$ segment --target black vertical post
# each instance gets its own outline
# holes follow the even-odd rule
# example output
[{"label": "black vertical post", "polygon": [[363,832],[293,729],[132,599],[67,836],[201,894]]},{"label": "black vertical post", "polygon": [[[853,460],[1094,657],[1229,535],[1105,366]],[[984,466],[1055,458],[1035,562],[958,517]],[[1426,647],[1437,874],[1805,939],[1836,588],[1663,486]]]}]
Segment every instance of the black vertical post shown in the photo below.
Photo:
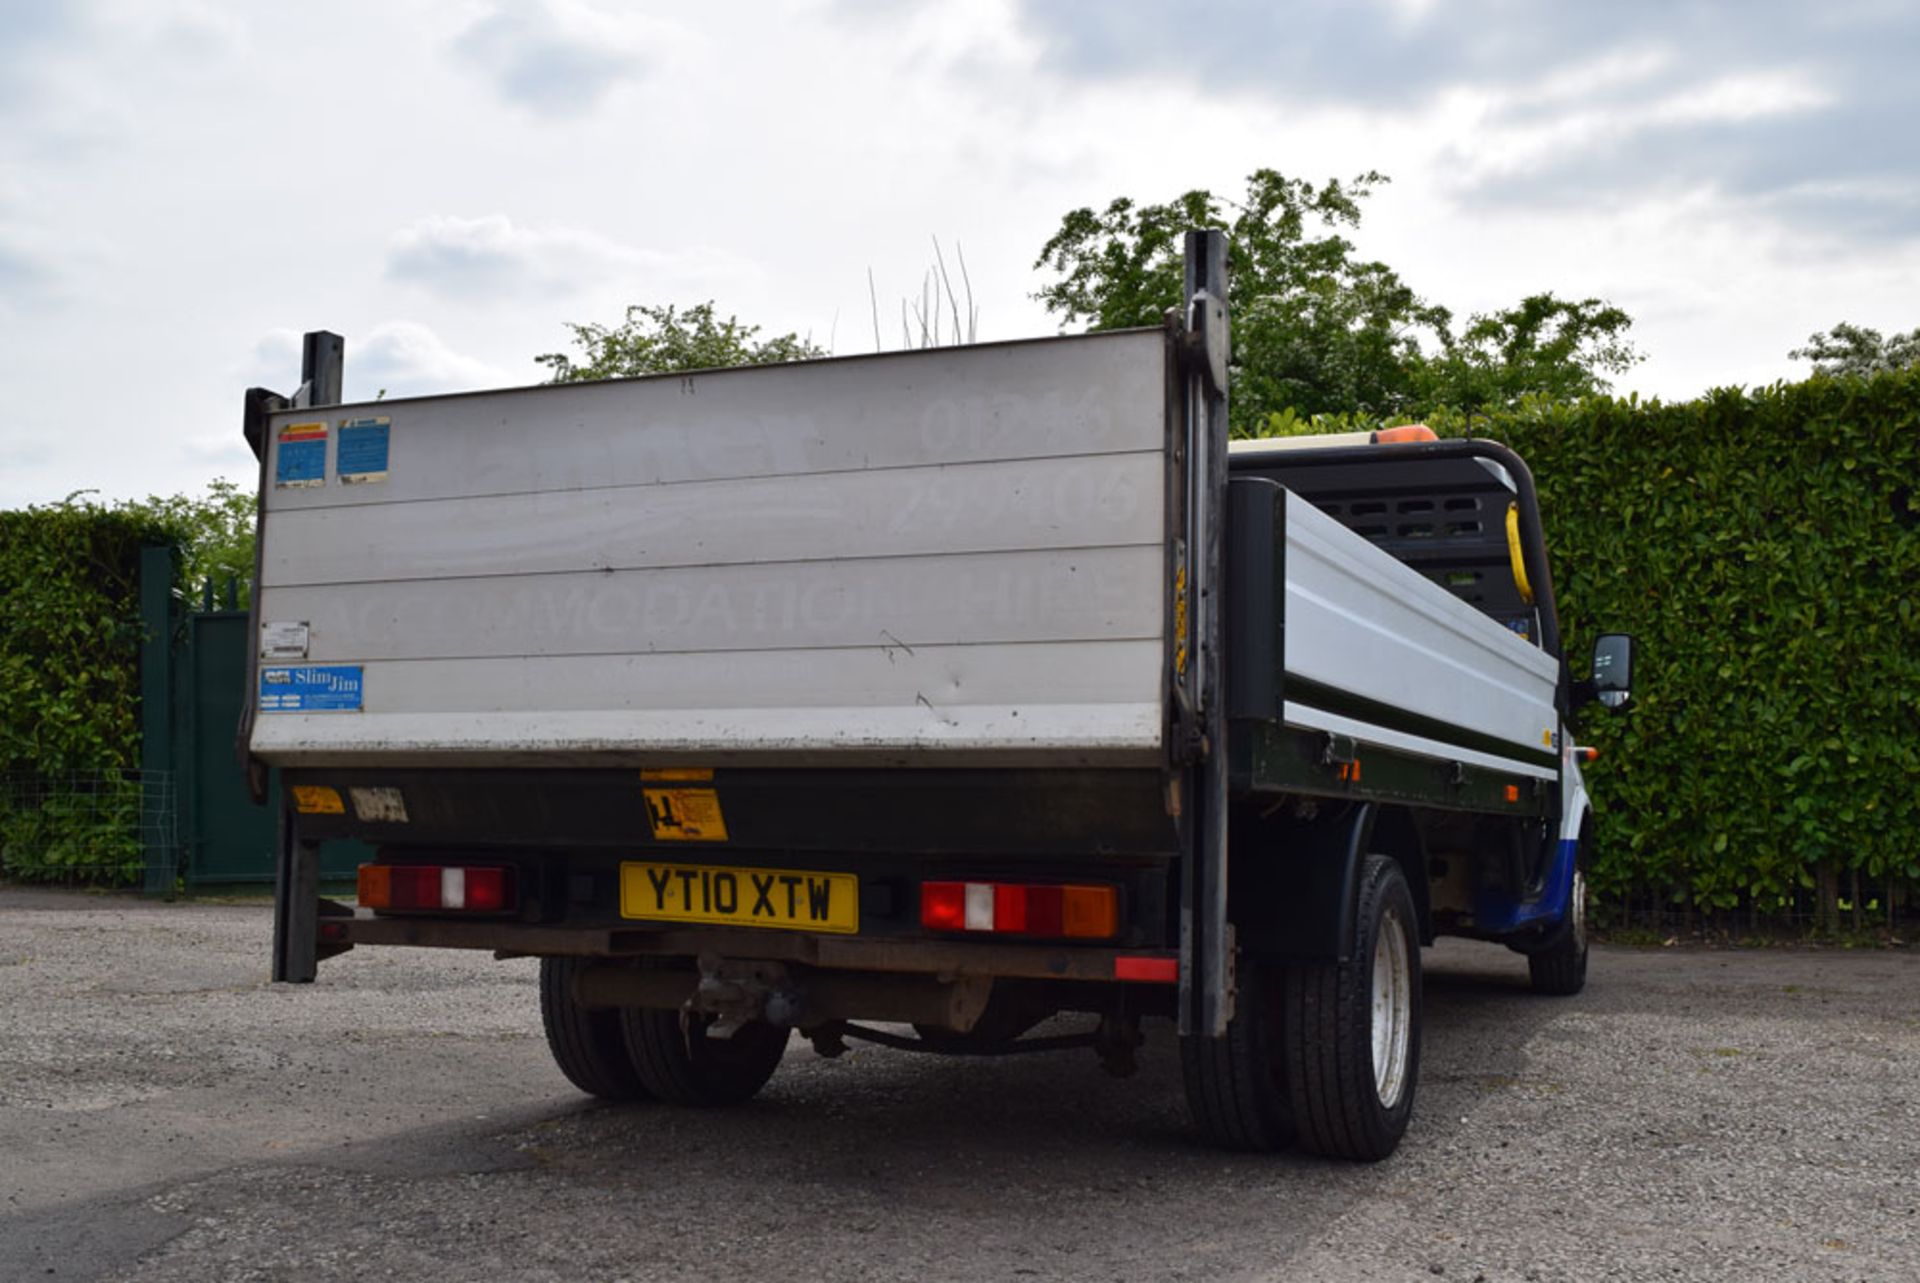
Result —
[{"label": "black vertical post", "polygon": [[282,802],[276,842],[276,881],[272,979],[277,982],[312,983],[317,973],[319,870],[319,843],[301,838],[290,799]]},{"label": "black vertical post", "polygon": [[1191,570],[1195,672],[1191,695],[1201,738],[1194,774],[1194,845],[1183,882],[1180,1029],[1181,1034],[1223,1037],[1233,1014],[1232,949],[1227,918],[1228,761],[1224,679],[1224,527],[1227,497],[1227,409],[1228,325],[1225,233],[1219,230],[1189,231],[1186,241],[1186,373],[1189,467],[1187,548]]},{"label": "black vertical post", "polygon": [[344,337],[324,330],[305,333],[303,340],[301,381],[305,407],[338,405],[342,399],[344,364]]},{"label": "black vertical post", "polygon": [[[316,978],[318,954],[319,843],[300,837],[291,801],[283,796],[276,839],[276,876],[273,978],[276,982],[310,983]],[[328,331],[307,332],[303,342],[302,390],[298,399],[305,408],[338,405],[342,394],[344,339]],[[249,641],[257,656],[259,591],[256,581],[250,620],[253,630]],[[263,451],[262,516],[266,494]]]},{"label": "black vertical post", "polygon": [[173,754],[171,612],[174,550],[168,546],[150,546],[140,549],[139,598],[143,633],[140,668],[142,828],[144,877],[143,890],[148,894],[170,894],[176,862],[170,833],[163,822],[172,802],[168,785],[172,778]]}]

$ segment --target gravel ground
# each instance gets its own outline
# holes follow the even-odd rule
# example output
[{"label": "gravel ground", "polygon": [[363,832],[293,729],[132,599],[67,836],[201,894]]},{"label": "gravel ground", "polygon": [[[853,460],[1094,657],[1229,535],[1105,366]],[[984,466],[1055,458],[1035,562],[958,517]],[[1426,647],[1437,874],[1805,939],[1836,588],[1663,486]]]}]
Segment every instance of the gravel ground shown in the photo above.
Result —
[{"label": "gravel ground", "polygon": [[1495,947],[1449,942],[1428,953],[1428,1029],[1416,1122],[1397,1156],[1375,1167],[1210,1152],[1187,1135],[1171,1032],[1154,1028],[1137,1078],[1110,1080],[1086,1053],[965,1062],[863,1048],[830,1063],[797,1041],[768,1091],[748,1107],[722,1113],[595,1105],[573,1091],[549,1063],[539,1029],[531,963],[423,951],[363,949],[324,965],[316,986],[268,984],[269,909],[0,891],[0,1280],[420,1280],[867,1279],[1900,1280],[1920,1279],[1920,956],[1895,952],[1597,950],[1587,993],[1558,1001],[1527,994],[1523,961]]}]

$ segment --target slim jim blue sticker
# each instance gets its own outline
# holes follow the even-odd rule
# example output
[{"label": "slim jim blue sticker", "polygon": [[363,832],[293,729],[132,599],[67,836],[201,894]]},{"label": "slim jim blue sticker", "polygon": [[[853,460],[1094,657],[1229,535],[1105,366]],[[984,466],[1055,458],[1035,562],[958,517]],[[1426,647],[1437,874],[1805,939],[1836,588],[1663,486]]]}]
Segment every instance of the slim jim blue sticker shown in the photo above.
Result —
[{"label": "slim jim blue sticker", "polygon": [[362,709],[363,671],[361,665],[343,666],[264,667],[260,669],[258,705],[261,711],[356,711]]}]

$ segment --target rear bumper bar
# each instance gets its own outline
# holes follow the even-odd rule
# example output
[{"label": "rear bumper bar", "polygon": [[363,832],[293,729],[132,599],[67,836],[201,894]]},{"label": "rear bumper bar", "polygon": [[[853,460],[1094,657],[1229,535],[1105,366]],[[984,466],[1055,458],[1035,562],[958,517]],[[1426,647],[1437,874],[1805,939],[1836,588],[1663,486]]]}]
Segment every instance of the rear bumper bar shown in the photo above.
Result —
[{"label": "rear bumper bar", "polygon": [[717,956],[796,963],[829,970],[1072,981],[1171,983],[1177,980],[1177,954],[1167,950],[1120,950],[1098,947],[844,938],[772,930],[585,928],[499,922],[378,917],[357,913],[351,917],[323,917],[319,924],[320,953],[332,955],[359,944],[490,950],[501,956],[570,956],[616,958]]}]

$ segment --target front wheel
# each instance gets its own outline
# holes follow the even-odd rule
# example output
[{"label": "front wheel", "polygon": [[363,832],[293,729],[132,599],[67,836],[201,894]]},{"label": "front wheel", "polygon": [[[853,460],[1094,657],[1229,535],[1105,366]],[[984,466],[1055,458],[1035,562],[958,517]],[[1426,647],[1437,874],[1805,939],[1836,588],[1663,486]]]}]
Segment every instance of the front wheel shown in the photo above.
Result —
[{"label": "front wheel", "polygon": [[1300,1147],[1325,1156],[1373,1162],[1389,1156],[1397,1146],[1411,1119],[1421,1041],[1421,970],[1416,912],[1410,889],[1398,862],[1378,854],[1366,857],[1355,913],[1354,952],[1348,961],[1301,963],[1287,969],[1283,1019],[1286,1071]]},{"label": "front wheel", "polygon": [[1568,996],[1579,993],[1584,987],[1588,965],[1589,945],[1586,917],[1587,888],[1584,873],[1576,866],[1573,875],[1567,923],[1558,940],[1546,949],[1528,956],[1530,983],[1535,992],[1548,995]]}]

